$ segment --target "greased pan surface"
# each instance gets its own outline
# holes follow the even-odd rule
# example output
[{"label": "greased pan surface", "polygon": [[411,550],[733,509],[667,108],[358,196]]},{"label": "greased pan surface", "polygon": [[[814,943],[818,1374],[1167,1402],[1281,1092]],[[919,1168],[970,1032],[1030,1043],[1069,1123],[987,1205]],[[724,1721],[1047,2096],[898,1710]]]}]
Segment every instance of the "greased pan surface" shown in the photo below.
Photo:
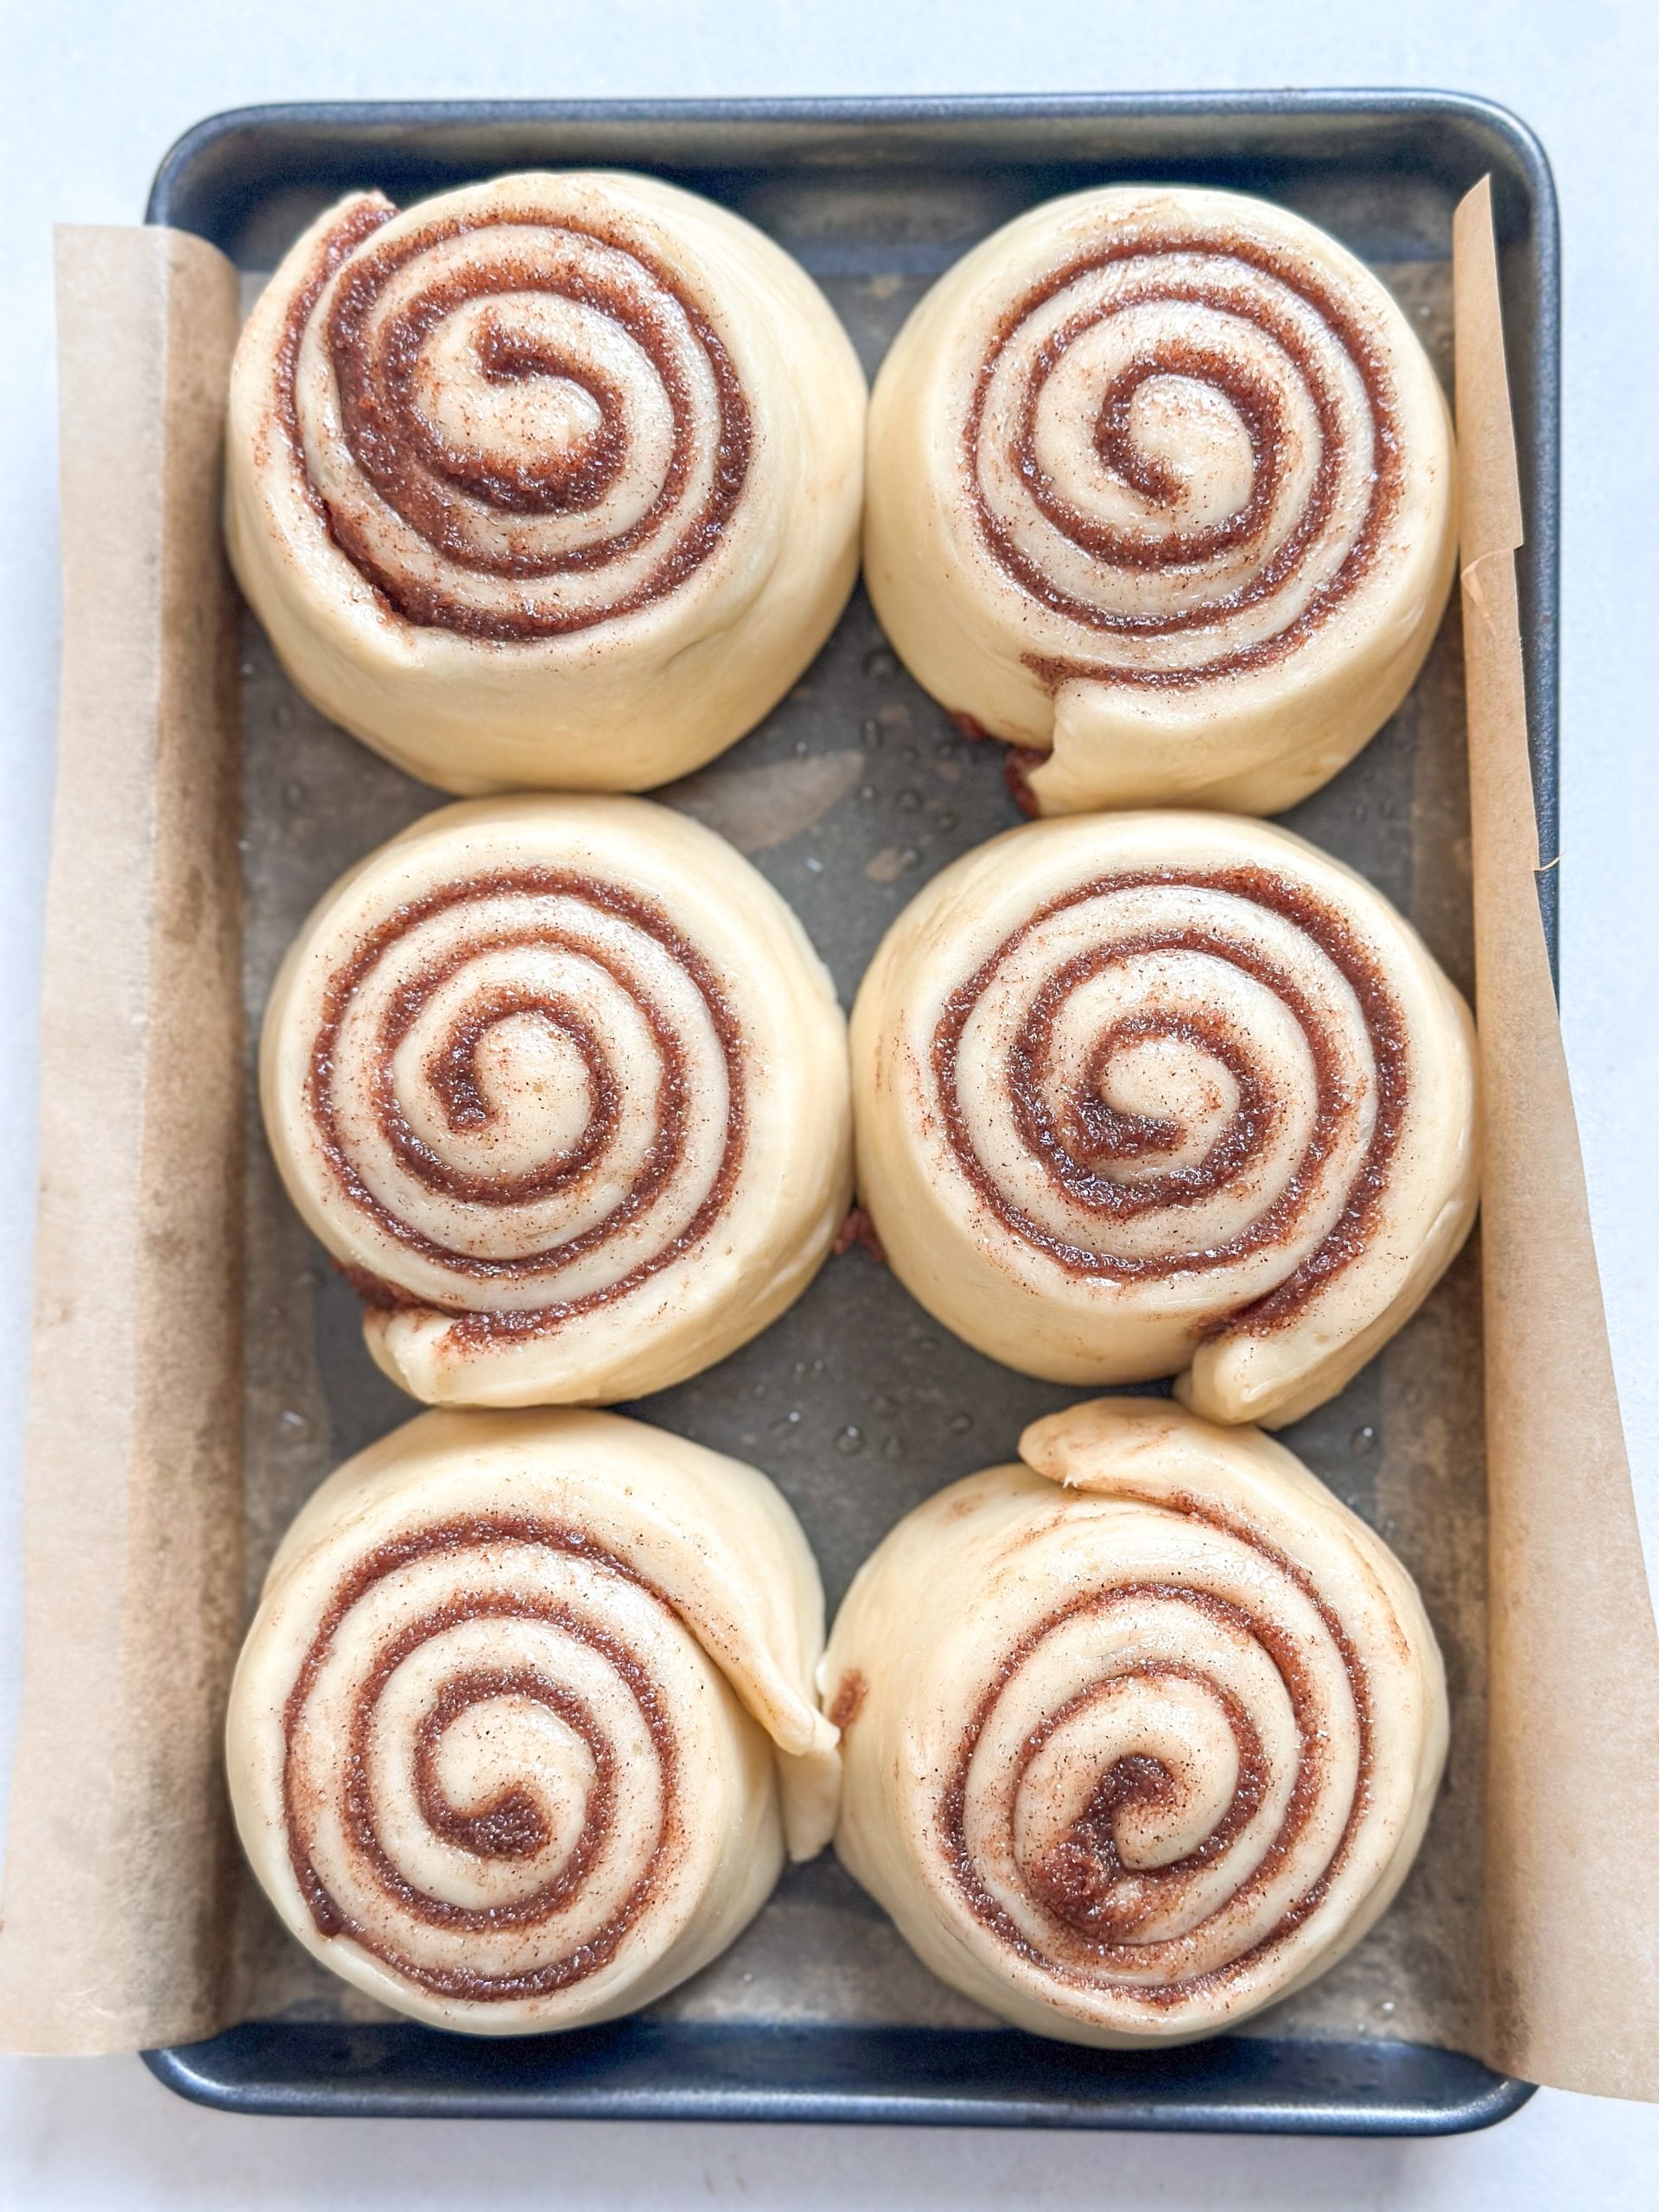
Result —
[{"label": "greased pan surface", "polygon": [[[338,1986],[284,1942],[256,1894],[242,1898],[233,1967],[248,2023],[201,2044],[148,2054],[153,2070],[182,2094],[230,2109],[353,2114],[752,2118],[1383,2133],[1451,2133],[1500,2120],[1530,2093],[1456,2051],[1472,2028],[1478,1952],[1484,1624],[1478,1265],[1467,1253],[1418,1320],[1335,1402],[1287,1433],[1293,1448],[1386,1535],[1418,1575],[1447,1656],[1453,1692],[1454,1763],[1421,1862],[1392,1913],[1336,1973],[1243,2035],[1160,2055],[1093,2052],[1003,2031],[930,1978],[830,1857],[795,1871],[731,1953],[645,2017],[569,2036],[487,2044],[346,2013]],[[976,239],[1034,202],[1090,184],[1163,177],[1264,194],[1323,224],[1379,270],[1409,311],[1450,384],[1450,215],[1468,185],[1492,173],[1529,535],[1520,569],[1542,854],[1554,856],[1558,296],[1554,194],[1536,143],[1501,111],[1459,96],[1375,92],[919,101],[391,105],[262,108],[209,119],[180,142],[157,175],[148,217],[212,238],[257,281],[313,213],[346,189],[378,186],[399,201],[514,167],[609,164],[654,172],[727,202],[777,236],[824,286],[872,372],[914,301]],[[831,1262],[800,1306],[739,1356],[637,1411],[766,1468],[789,1493],[819,1554],[832,1606],[861,1558],[912,1503],[965,1471],[1010,1455],[1021,1424],[1074,1395],[1010,1374],[947,1338],[861,1250]],[[860,593],[814,668],[764,725],[711,768],[662,794],[734,837],[798,909],[849,1001],[880,933],[930,874],[1014,821],[996,747],[965,742],[898,666]],[[285,1206],[258,1134],[250,1092],[247,1494],[251,1587],[283,1526],[326,1471],[412,1410],[367,1361],[353,1298]],[[323,722],[294,694],[251,619],[244,632],[245,987],[256,1020],[279,955],[317,893],[367,849],[439,802]],[[1363,872],[1413,918],[1465,988],[1471,975],[1459,648],[1454,607],[1410,701],[1356,762],[1287,820]]]}]

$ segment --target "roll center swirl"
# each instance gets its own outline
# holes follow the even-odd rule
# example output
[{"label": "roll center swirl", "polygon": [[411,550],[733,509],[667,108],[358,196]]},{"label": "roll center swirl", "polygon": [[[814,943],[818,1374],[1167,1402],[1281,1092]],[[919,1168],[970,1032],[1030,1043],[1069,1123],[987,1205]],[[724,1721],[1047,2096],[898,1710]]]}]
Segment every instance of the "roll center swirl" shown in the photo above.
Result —
[{"label": "roll center swirl", "polygon": [[556,637],[643,612],[681,588],[717,555],[749,478],[753,435],[749,403],[726,341],[692,294],[637,240],[594,224],[508,209],[476,222],[455,216],[375,240],[387,210],[360,211],[324,253],[296,300],[278,366],[278,408],[298,469],[341,550],[405,620],[505,643]]},{"label": "roll center swirl", "polygon": [[1056,1980],[1086,1988],[1106,1974],[1154,2005],[1173,2006],[1240,1974],[1291,1936],[1316,1908],[1342,1865],[1367,1803],[1371,1738],[1369,1680],[1345,1629],[1300,1568],[1251,1529],[1187,1503],[1185,1510],[1225,1541],[1214,1585],[1132,1580],[1088,1592],[1040,1621],[1001,1657],[963,1735],[939,1809],[939,1840],[953,1883],[975,1917],[1014,1954]]},{"label": "roll center swirl", "polygon": [[553,1840],[543,1808],[532,1792],[518,1784],[505,1788],[478,1809],[459,1812],[450,1801],[440,1774],[440,1753],[448,1732],[480,1706],[503,1700],[535,1701],[560,1715],[583,1738],[599,1770],[583,1827],[602,1832],[610,1785],[608,1754],[586,1708],[556,1683],[528,1669],[476,1669],[447,1682],[420,1727],[414,1748],[414,1784],[421,1810],[433,1834],[483,1859],[534,1859]]},{"label": "roll center swirl", "polygon": [[[644,1658],[575,1594],[585,1586],[625,1584],[682,1634],[665,1599],[643,1576],[579,1530],[506,1515],[434,1525],[390,1541],[365,1557],[340,1586],[306,1654],[285,1706],[283,1794],[290,1866],[315,1923],[324,1936],[346,1936],[422,1988],[477,2001],[514,1999],[570,1986],[607,1964],[652,1898],[678,1835],[675,1729]],[[439,1862],[477,1869],[438,1886],[406,1871],[438,1848]],[[334,1778],[323,1753],[337,1720],[346,1721],[347,1753]],[[454,1948],[465,1938],[489,1940],[493,1963]],[[457,1759],[459,1785],[444,1770],[456,1738],[471,1736]],[[472,1658],[512,1637],[517,1656]],[[429,1588],[446,1591],[438,1605],[419,1603]],[[535,1764],[515,1776],[510,1762],[522,1755]]]},{"label": "roll center swirl", "polygon": [[[1099,879],[1050,900],[950,995],[931,1039],[931,1070],[946,1144],[976,1197],[1024,1243],[1076,1275],[1145,1283],[1194,1272],[1237,1282],[1216,1325],[1262,1329],[1283,1320],[1363,1248],[1399,1138],[1408,1085],[1404,1022],[1374,960],[1339,916],[1291,881],[1249,868],[1130,873]],[[1164,920],[1166,893],[1185,892],[1183,918]]]},{"label": "roll center swirl", "polygon": [[1402,493],[1398,404],[1381,352],[1351,303],[1309,262],[1244,236],[1223,232],[1164,234],[1144,226],[1071,258],[1025,293],[997,325],[966,407],[961,467],[984,551],[1020,590],[1079,632],[1077,652],[1031,652],[1027,663],[1051,683],[1079,678],[1176,687],[1268,664],[1303,643],[1367,578]]},{"label": "roll center swirl", "polygon": [[321,1147],[344,1195],[399,1249],[431,1273],[433,1302],[518,1328],[543,1325],[621,1294],[694,1248],[725,1208],[741,1162],[747,1114],[742,1038],[715,971],[649,900],[594,878],[551,868],[480,874],[403,906],[369,932],[329,982],[310,1058],[307,1097]]}]

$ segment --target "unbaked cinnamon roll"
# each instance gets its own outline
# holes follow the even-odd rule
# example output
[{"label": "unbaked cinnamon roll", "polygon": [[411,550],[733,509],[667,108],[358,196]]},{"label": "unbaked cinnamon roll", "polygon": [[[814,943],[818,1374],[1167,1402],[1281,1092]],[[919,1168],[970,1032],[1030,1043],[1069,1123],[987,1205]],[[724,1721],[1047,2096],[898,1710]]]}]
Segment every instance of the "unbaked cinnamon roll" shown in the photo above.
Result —
[{"label": "unbaked cinnamon roll", "polygon": [[524,797],[459,804],[425,817],[349,872],[314,912],[280,970],[265,1016],[260,1083],[268,1137],[293,1202],[366,1298],[365,1332],[373,1357],[404,1388],[425,1402],[500,1405],[607,1402],[667,1388],[757,1334],[801,1293],[827,1254],[850,1202],[850,1119],[844,1026],[830,981],[792,914],[759,873],[709,830],[641,799]]},{"label": "unbaked cinnamon roll", "polygon": [[870,419],[865,575],[881,624],[915,677],[968,727],[1012,741],[1023,794],[1043,814],[1173,801],[1263,813],[1285,808],[1335,774],[1400,704],[1422,662],[1448,597],[1454,556],[1453,454],[1446,404],[1421,342],[1381,283],[1333,238],[1280,207],[1229,194],[1165,188],[1108,188],[1032,210],[970,251],[930,291],[905,327],[877,378]]},{"label": "unbaked cinnamon roll", "polygon": [[1445,1758],[1447,1714],[1440,1652],[1411,1578],[1385,1545],[1282,1448],[1255,1430],[1216,1428],[1162,1401],[1102,1401],[1037,1421],[1020,1440],[1023,1465],[991,1468],[950,1486],[906,1516],[861,1570],[836,1620],[819,1677],[842,1728],[843,1788],[836,1853],[935,1973],[1019,2027],[1066,2040],[1104,2045],[1179,2042],[1230,2028],[1324,1972],[1370,1927],[1398,1890],[1421,1841]]},{"label": "unbaked cinnamon roll", "polygon": [[794,261],[752,226],[709,201],[641,175],[576,172],[513,175],[437,196],[400,213],[379,193],[355,194],[321,217],[287,255],[246,325],[233,367],[228,429],[227,532],[233,568],[295,683],[323,712],[412,774],[454,792],[521,786],[642,790],[696,768],[752,727],[786,690],[831,630],[855,577],[866,389],[849,342],[824,297]]},{"label": "unbaked cinnamon roll", "polygon": [[1206,1418],[1282,1426],[1331,1396],[1413,1313],[1458,1250],[1474,1216],[1478,1173],[1473,1036],[1467,1008],[1409,925],[1360,877],[1286,831],[1221,815],[1144,813],[1035,823],[1004,835],[945,869],[899,918],[865,976],[851,1021],[860,1192],[891,1264],[912,1295],[966,1341],[1010,1366],[1063,1382],[1122,1384],[1176,1374],[1178,1394]]},{"label": "unbaked cinnamon roll", "polygon": [[289,1930],[320,1960],[372,1997],[428,2024],[485,2035],[536,2032],[612,2017],[650,2002],[721,1951],[765,1902],[785,1857],[815,1854],[833,1827],[838,1772],[835,1731],[811,1704],[811,1670],[823,1644],[822,1592],[806,1540],[781,1495],[756,1471],[641,1424],[604,1414],[439,1414],[420,1416],[338,1471],[306,1506],[275,1558],[231,1691],[226,1751],[236,1822],[253,1870]]}]

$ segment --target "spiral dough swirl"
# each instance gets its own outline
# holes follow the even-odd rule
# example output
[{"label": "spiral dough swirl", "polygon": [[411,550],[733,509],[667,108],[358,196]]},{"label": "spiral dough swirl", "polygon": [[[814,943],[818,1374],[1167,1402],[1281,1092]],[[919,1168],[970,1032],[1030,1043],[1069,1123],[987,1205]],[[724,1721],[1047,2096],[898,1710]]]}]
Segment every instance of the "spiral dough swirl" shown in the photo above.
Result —
[{"label": "spiral dough swirl", "polygon": [[[681,585],[715,549],[745,488],[753,435],[750,411],[727,348],[698,305],[645,250],[570,217],[556,222],[533,207],[495,206],[487,227],[461,213],[375,242],[394,210],[372,201],[345,219],[289,309],[276,397],[294,457],[344,552],[406,620],[502,641],[556,634],[640,611]],[[525,407],[525,387],[546,393],[539,410]]]},{"label": "spiral dough swirl", "polygon": [[[484,1519],[426,1529],[372,1554],[336,1595],[287,1702],[284,1805],[294,1875],[321,1936],[346,1936],[404,1979],[433,1993],[483,2003],[534,1997],[569,1987],[608,1962],[646,1904],[681,1825],[672,1731],[639,1656],[570,1602],[533,1586],[561,1579],[550,1565],[579,1560],[591,1613],[600,1584],[631,1574],[618,1560],[594,1554],[579,1531],[535,1522]],[[513,1783],[476,1811],[456,1810],[443,1788],[440,1764],[460,1732],[524,1725],[549,1733],[546,1715],[562,1725],[587,1783],[577,1815],[534,1785]],[[478,1902],[462,1903],[427,1891],[397,1866],[380,1824],[406,1823],[413,1803],[427,1837],[476,1862]],[[409,1599],[409,1620],[377,1642],[369,1628],[383,1585],[395,1574],[402,1598],[425,1581],[426,1600]],[[394,1710],[388,1687],[407,1669],[442,1680],[419,1708]],[[526,1939],[563,1922],[554,1955],[524,1962]],[[539,1570],[514,1589],[511,1566],[522,1554]],[[335,1746],[344,1742],[343,1784],[333,1785]],[[626,1770],[632,1787],[620,1802],[617,1781]],[[569,1925],[578,1897],[585,1908],[574,1929]]]},{"label": "spiral dough swirl", "polygon": [[[1372,1922],[1402,1878],[1421,1834],[1446,1747],[1444,1694],[1435,1643],[1408,1578],[1377,1541],[1285,1452],[1254,1431],[1218,1431],[1160,1402],[1118,1399],[1050,1418],[1021,1441],[1027,1465],[973,1476],[911,1516],[864,1570],[832,1632],[825,1678],[855,1668],[866,1688],[849,1731],[840,1851],[938,1971],[1022,2024],[1080,2040],[1180,2039],[1232,2024],[1325,1967]],[[911,1748],[902,1763],[883,1756],[900,1739]]]},{"label": "spiral dough swirl", "polygon": [[[1242,235],[1166,237],[1154,232],[1116,238],[1053,272],[1007,313],[986,357],[964,428],[964,461],[987,552],[1029,595],[1101,638],[1102,655],[1076,664],[1037,658],[1037,670],[1052,683],[1073,672],[1144,687],[1185,686],[1268,663],[1293,650],[1364,579],[1400,499],[1402,456],[1389,372],[1335,289]],[[1209,433],[1240,473],[1243,498],[1218,519],[1192,516],[1192,456],[1160,457],[1160,446]],[[1106,641],[1115,638],[1168,640],[1159,658],[1112,659]],[[1102,474],[1118,496],[1099,499]]]},{"label": "spiral dough swirl", "polygon": [[1058,1379],[1128,1382],[1194,1365],[1188,1386],[1208,1414],[1282,1421],[1332,1391],[1427,1289],[1466,1229],[1472,1197],[1472,1065],[1461,1005],[1404,924],[1357,879],[1281,832],[1197,817],[1147,816],[1014,832],[930,886],[878,956],[855,1017],[863,1192],[893,1264],[919,1298],[982,1349]]},{"label": "spiral dough swirl", "polygon": [[[546,1414],[418,1421],[337,1477],[275,1569],[232,1701],[232,1775],[245,1837],[278,1905],[317,1955],[405,2011],[486,2032],[554,2025],[640,2002],[719,1948],[765,1897],[784,1852],[773,1742],[795,1761],[795,1842],[816,1849],[833,1785],[833,1734],[812,1715],[799,1686],[819,1637],[816,1579],[799,1531],[763,1477],[632,1424],[601,1416]],[[739,1871],[723,1864],[731,1834],[747,1835],[757,1864]],[[646,1522],[626,1514],[629,1484],[653,1485]],[[779,1579],[761,1605],[751,1584],[762,1568]]]},{"label": "spiral dough swirl", "polygon": [[[696,1241],[721,1207],[741,1160],[747,1098],[736,1027],[709,967],[650,902],[594,878],[535,868],[480,875],[443,887],[379,926],[331,984],[312,1055],[308,1103],[321,1137],[353,1198],[391,1238],[513,1313],[526,1298],[540,1327],[622,1294]],[[485,1053],[505,1025],[534,1024],[537,1044],[569,1068],[587,1111],[571,1141],[516,1173],[469,1160],[466,1140],[478,1133],[499,1160],[499,1109],[486,1094]],[[685,1185],[645,1252],[620,1273],[555,1300],[559,1275],[635,1225],[677,1181]],[[687,1092],[701,1093],[714,1139],[696,1158],[688,1128]],[[505,1225],[528,1210],[537,1216],[530,1250],[505,1251]],[[444,1217],[479,1224],[470,1240],[443,1242],[437,1232]],[[375,1193],[401,1175],[410,1188],[406,1207],[397,1212]],[[652,1110],[622,1128],[626,1090],[649,1099]],[[559,1211],[584,1198],[594,1219]],[[596,1210],[590,1193],[597,1180],[609,1202]],[[652,1078],[641,1084],[637,1061],[648,1055]]]},{"label": "spiral dough swirl", "polygon": [[[290,1188],[371,1301],[371,1338],[394,1373],[424,1396],[523,1389],[584,1397],[621,1393],[613,1369],[690,1371],[779,1311],[823,1256],[847,1180],[845,1085],[830,988],[794,923],[755,873],[708,832],[635,801],[530,801],[450,809],[370,861],[319,911],[272,998],[266,1057],[268,1120]],[[828,1090],[807,1112],[827,1153],[799,1160],[781,1188],[770,1172],[790,1125],[759,1080],[778,1060],[805,1055],[799,1075],[779,1073],[773,1094],[817,1074]],[[738,1248],[715,1272],[735,1306],[716,1308],[706,1247],[716,1224]],[[744,1287],[741,1274],[777,1250],[784,1265]],[[649,1346],[634,1333],[648,1314],[657,1325]]]},{"label": "spiral dough swirl", "polygon": [[1313,227],[1268,205],[1220,194],[1112,189],[1038,209],[976,250],[924,305],[883,370],[872,428],[871,580],[879,613],[916,674],[959,714],[1034,751],[1027,788],[1040,811],[1201,793],[1210,803],[1274,810],[1329,775],[1398,703],[1432,636],[1450,583],[1451,459],[1444,401],[1411,328],[1370,273]]},{"label": "spiral dough swirl", "polygon": [[[445,195],[401,214],[379,194],[359,194],[329,213],[291,251],[244,335],[232,386],[228,525],[238,572],[298,683],[330,714],[406,766],[457,790],[531,782],[631,787],[696,765],[759,717],[820,643],[850,585],[859,486],[862,382],[830,310],[801,271],[759,232],[711,204],[644,179],[581,174],[511,177]],[[679,702],[677,729],[630,727]],[[806,481],[818,505],[799,512]]]},{"label": "spiral dough swirl", "polygon": [[[1291,1312],[1361,1242],[1394,1154],[1408,1093],[1406,1044],[1397,1007],[1339,917],[1281,876],[1246,867],[1211,872],[1173,869],[1106,876],[1050,905],[1009,939],[952,998],[933,1038],[933,1069],[952,1148],[962,1168],[1007,1229],[1079,1273],[1144,1282],[1187,1270],[1211,1272],[1289,1241],[1319,1194],[1320,1168],[1347,1154],[1345,1203],[1318,1245],[1237,1325],[1262,1328]],[[1199,991],[1172,988],[1173,956],[1191,957],[1205,974],[1214,961],[1294,1021],[1313,1073],[1299,1142],[1282,1137],[1290,1107],[1284,1067],[1272,1065],[1265,1006],[1253,1025]],[[1206,1075],[1214,1139],[1200,1152],[1189,1122],[1116,1108],[1110,1096],[1122,1064],[1141,1053],[1195,1065]],[[987,1002],[1023,954],[1046,970],[997,1071],[973,1063],[973,1101],[964,1096],[963,1042],[969,1024],[995,1027]],[[994,1175],[976,1137],[1003,1103],[1027,1160],[1082,1220],[1076,1238],[1045,1224],[1039,1193],[1023,1207],[1014,1177]],[[1289,923],[1304,969],[1322,959],[1349,987],[1362,1019],[1345,1037],[1331,1019],[1332,991],[1316,995],[1251,925],[1261,916]],[[1247,1183],[1255,1210],[1242,1224],[1217,1223],[1211,1202]],[[1103,980],[1120,982],[1127,1008],[1112,1002],[1092,1020],[1079,1001]],[[1048,935],[1084,946],[1071,957],[1031,941]]]}]

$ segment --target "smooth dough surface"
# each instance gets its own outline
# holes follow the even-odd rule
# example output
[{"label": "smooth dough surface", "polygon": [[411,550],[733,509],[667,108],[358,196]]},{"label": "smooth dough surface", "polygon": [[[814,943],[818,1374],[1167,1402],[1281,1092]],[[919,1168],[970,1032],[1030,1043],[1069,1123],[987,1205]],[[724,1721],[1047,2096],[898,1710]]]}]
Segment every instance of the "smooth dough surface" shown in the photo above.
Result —
[{"label": "smooth dough surface", "polygon": [[460,794],[525,786],[640,791],[690,771],[734,741],[781,697],[831,631],[856,575],[867,392],[851,345],[824,296],[795,261],[753,226],[709,200],[641,175],[577,171],[511,175],[435,197],[399,213],[380,194],[354,194],[319,218],[286,256],[246,324],[232,369],[227,435],[226,531],[235,572],[295,683],[321,711],[413,775]]},{"label": "smooth dough surface", "polygon": [[1215,1427],[1164,1402],[1120,1398],[1080,1406],[1035,1423],[1020,1440],[1023,1465],[991,1468],[953,1484],[906,1516],[861,1570],[835,1622],[819,1679],[842,1732],[843,1789],[836,1851],[934,1973],[1018,2026],[1065,2040],[1106,2045],[1179,2042],[1227,2030],[1325,1971],[1371,1926],[1397,1891],[1421,1842],[1445,1758],[1447,1714],[1440,1652],[1411,1578],[1382,1541],[1284,1449],[1255,1429]]},{"label": "smooth dough surface", "polygon": [[1410,925],[1357,874],[1287,832],[1245,818],[1198,812],[1127,814],[1039,823],[1007,833],[944,869],[897,919],[866,974],[851,1019],[860,1193],[895,1272],[929,1311],[982,1353],[1055,1382],[1121,1385],[1177,1374],[1177,1393],[1206,1418],[1281,1427],[1331,1397],[1415,1310],[1461,1246],[1476,1210],[1478,1161],[1473,1030],[1466,1007]]},{"label": "smooth dough surface", "polygon": [[1403,700],[1440,624],[1454,569],[1455,481],[1449,413],[1434,372],[1407,317],[1373,275],[1331,237],[1287,211],[1249,197],[1185,188],[1117,186],[1058,200],[1027,213],[965,255],[918,305],[881,367],[871,401],[865,577],[881,624],[912,674],[953,713],[1029,752],[1019,766],[1035,812],[1169,803],[1276,813],[1341,768]]},{"label": "smooth dough surface", "polygon": [[780,1493],[755,1470],[632,1421],[591,1412],[443,1413],[421,1415],[340,1469],[307,1504],[276,1554],[233,1681],[226,1739],[234,1816],[252,1868],[290,1932],[326,1965],[373,1998],[427,2024],[480,2034],[525,2034],[608,2018],[646,2004],[718,1955],[766,1901],[786,1855],[810,1858],[829,1840],[839,1786],[836,1732],[811,1702],[812,1670],[823,1643],[822,1587],[804,1535]]},{"label": "smooth dough surface", "polygon": [[424,1402],[481,1405],[610,1402],[669,1387],[746,1343],[796,1299],[825,1258],[851,1200],[851,1138],[845,1027],[830,978],[791,912],[753,868],[712,831],[644,799],[531,796],[454,804],[423,818],[351,870],[322,899],[288,954],[266,1008],[261,1060],[261,1099],[271,1147],[294,1204],[364,1294],[369,1349],[392,1378]]}]

